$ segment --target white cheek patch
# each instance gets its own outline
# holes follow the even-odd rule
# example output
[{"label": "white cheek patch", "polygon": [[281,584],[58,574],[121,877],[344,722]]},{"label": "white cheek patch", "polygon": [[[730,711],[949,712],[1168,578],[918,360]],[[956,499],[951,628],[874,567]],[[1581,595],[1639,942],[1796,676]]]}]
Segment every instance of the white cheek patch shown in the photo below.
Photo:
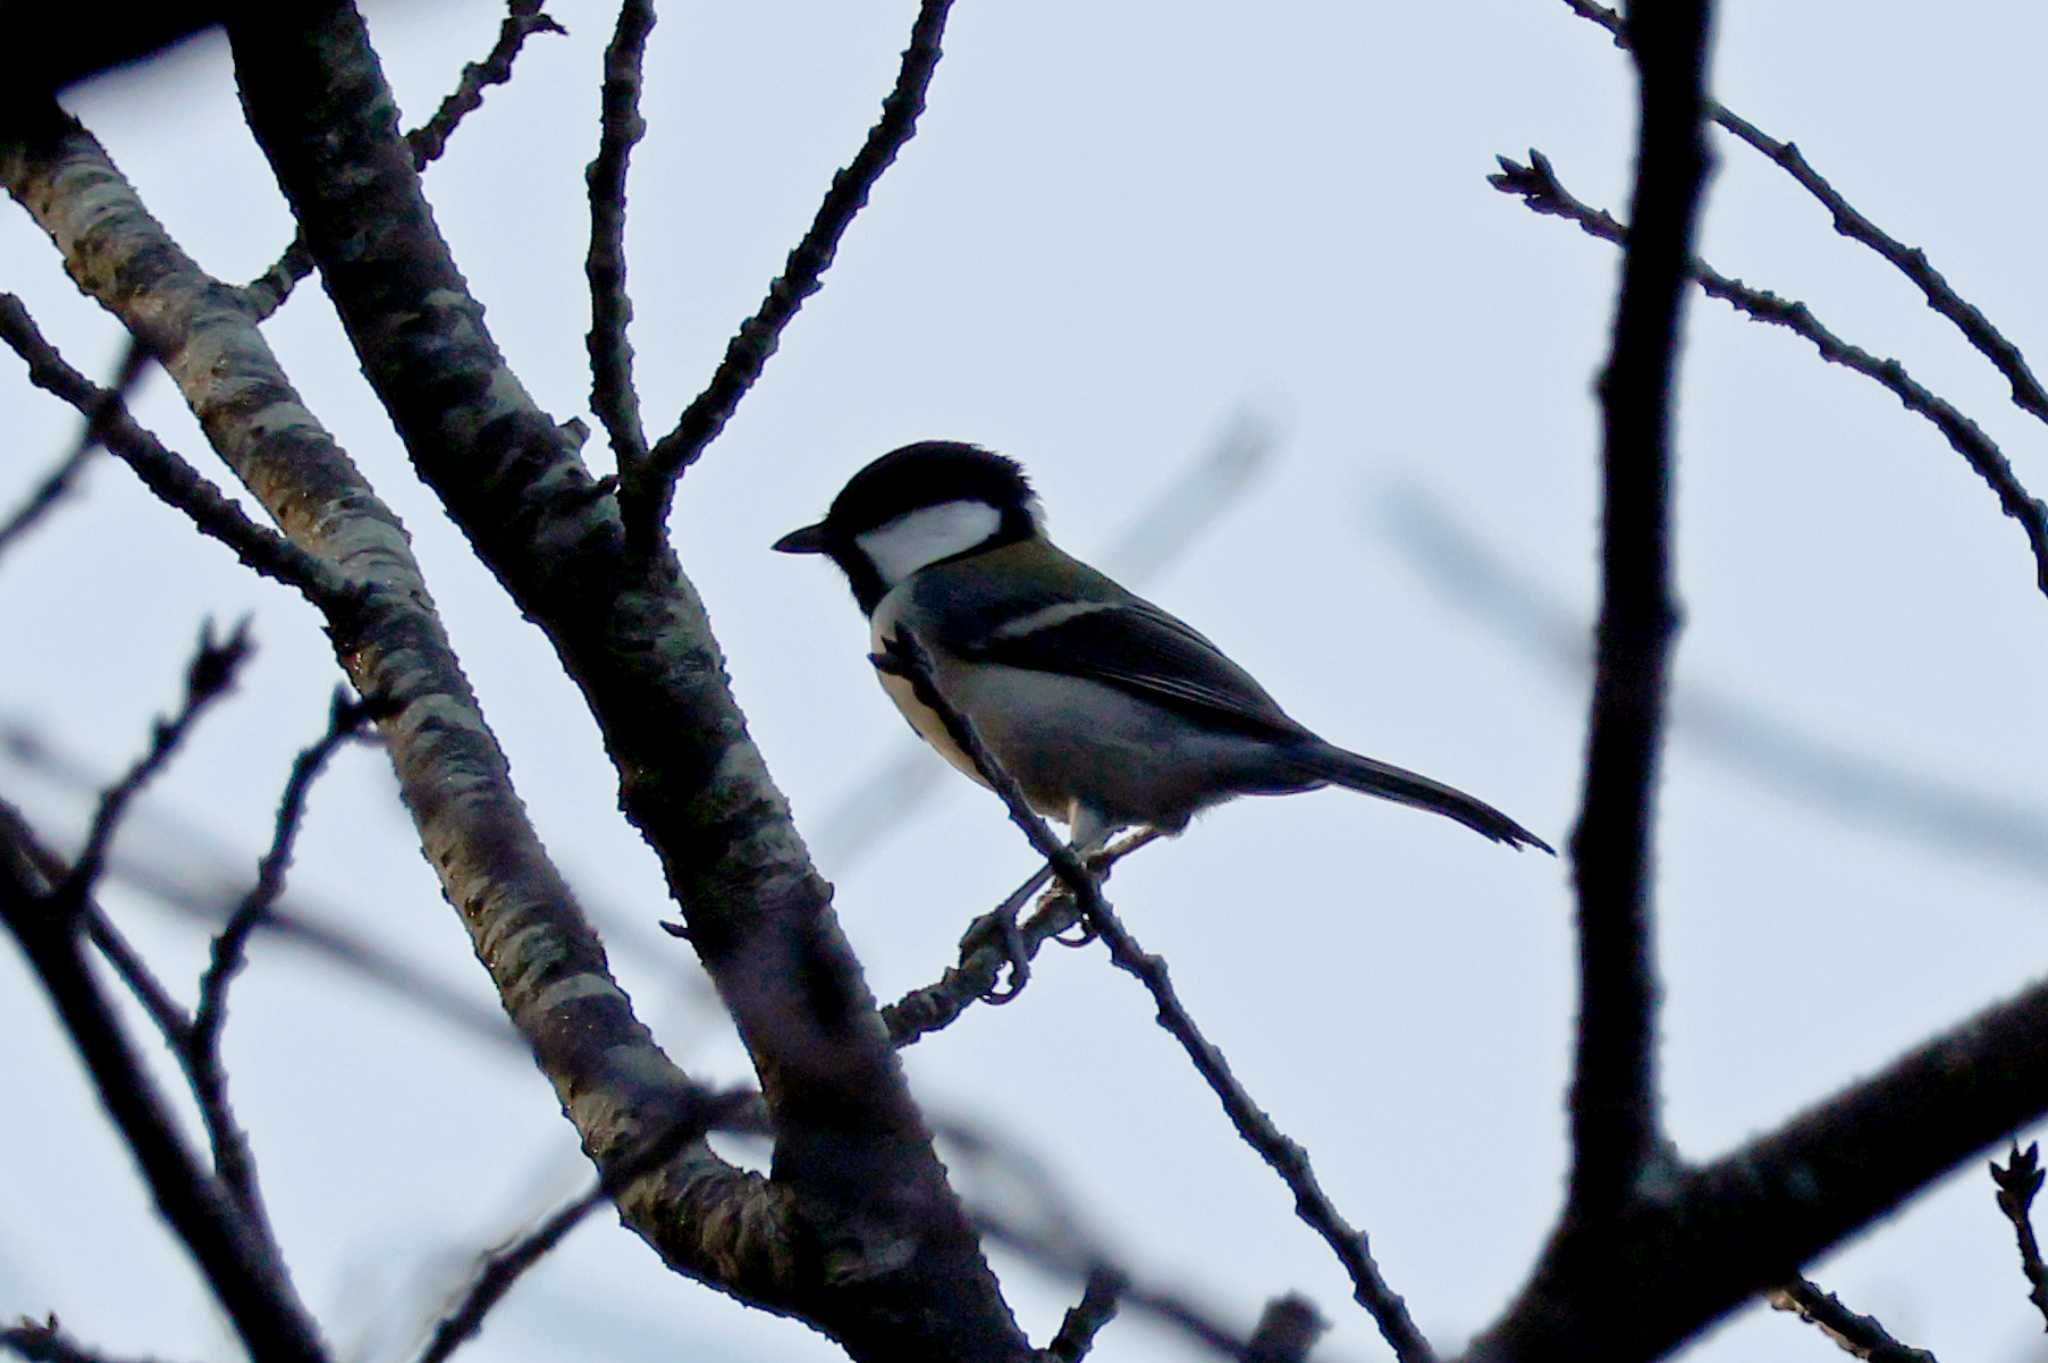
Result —
[{"label": "white cheek patch", "polygon": [[856,537],[856,541],[886,586],[892,586],[929,564],[972,549],[992,536],[1001,525],[1001,513],[993,506],[977,500],[958,500],[911,511]]}]

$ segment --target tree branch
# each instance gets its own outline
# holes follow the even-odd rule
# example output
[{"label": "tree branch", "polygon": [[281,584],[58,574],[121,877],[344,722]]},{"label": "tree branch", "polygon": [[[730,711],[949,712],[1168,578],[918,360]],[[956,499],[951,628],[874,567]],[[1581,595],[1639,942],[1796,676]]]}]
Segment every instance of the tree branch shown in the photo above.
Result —
[{"label": "tree branch", "polygon": [[[1705,104],[1707,116],[1716,124],[1781,167],[1829,213],[1836,231],[1881,256],[1920,290],[1929,307],[1951,322],[1970,344],[2009,382],[2013,403],[2034,417],[2048,422],[2048,393],[2030,370],[2021,351],[1980,310],[1957,293],[1920,248],[1909,248],[1856,209],[1808,162],[1795,144],[1775,139],[1721,103],[1711,99]],[[1610,32],[1619,47],[1627,48],[1626,29],[1620,14],[1591,0],[1563,0],[1575,13]]]},{"label": "tree branch", "polygon": [[118,392],[99,388],[68,364],[40,332],[18,297],[0,292],[0,337],[26,362],[31,382],[74,407],[87,419],[89,435],[128,465],[159,500],[185,513],[201,533],[229,547],[248,568],[298,590],[316,604],[336,608],[351,589],[343,574],[268,528],[255,523],[195,469],[134,420]]},{"label": "tree branch", "polygon": [[[423,169],[441,156],[461,120],[481,106],[486,88],[510,82],[514,63],[528,37],[537,32],[566,34],[566,30],[543,12],[541,0],[510,0],[507,17],[502,21],[492,49],[481,62],[465,65],[455,90],[448,95],[426,122],[405,135],[414,155],[416,169]],[[240,291],[247,307],[258,320],[268,319],[289,298],[291,291],[314,269],[314,260],[302,236],[298,234],[276,262]]]},{"label": "tree branch", "polygon": [[1768,1294],[1773,1309],[1790,1312],[1822,1331],[1845,1352],[1873,1363],[1938,1363],[1932,1353],[1899,1342],[1875,1318],[1857,1313],[1804,1277],[1798,1277]]},{"label": "tree branch", "polygon": [[[2024,488],[1998,446],[1963,412],[1913,379],[1897,359],[1881,359],[1837,336],[1818,321],[1803,302],[1789,301],[1768,291],[1751,288],[1694,257],[1687,269],[1702,291],[1729,304],[1753,320],[1783,327],[1810,341],[1825,360],[1855,371],[1886,388],[1907,408],[1931,422],[1997,496],[2003,512],[2020,524],[2035,561],[2037,587],[2048,596],[2048,505]],[[1532,150],[1528,167],[1501,157],[1502,173],[1488,178],[1497,189],[1519,196],[1535,212],[1567,218],[1590,235],[1617,244],[1626,242],[1627,229],[1610,215],[1582,203],[1565,190],[1546,157]]]},{"label": "tree branch", "polygon": [[684,409],[675,428],[657,442],[643,465],[621,470],[621,506],[628,533],[639,544],[653,544],[663,535],[677,480],[718,435],[779,345],[780,334],[809,296],[818,291],[842,237],[880,177],[914,133],[941,51],[940,44],[951,0],[922,0],[894,87],[882,103],[882,114],[853,160],[836,175],[809,229],[793,250],[757,312],[740,326],[708,386]]},{"label": "tree branch", "polygon": [[[92,457],[105,447],[89,416],[67,456],[59,462],[14,513],[0,521],[0,554],[39,523],[55,506],[71,494]],[[122,356],[116,368],[112,391],[114,399],[124,403],[134,392],[148,368],[149,356],[141,345],[130,338],[124,341]],[[51,350],[44,342],[40,349]]]},{"label": "tree branch", "polygon": [[12,935],[75,1046],[104,1107],[124,1139],[163,1216],[198,1267],[252,1357],[284,1363],[326,1363],[327,1355],[316,1325],[292,1290],[283,1264],[267,1251],[268,1239],[249,1225],[236,1205],[188,1149],[153,1078],[130,1044],[114,1009],[87,967],[77,915],[64,906],[64,889],[41,873],[26,847],[35,840],[17,810],[0,801],[0,924]]},{"label": "tree branch", "polygon": [[[290,386],[251,317],[228,288],[198,270],[147,212],[94,139],[52,107],[0,131],[0,180],[50,234],[80,287],[116,314],[165,364],[219,454],[296,544],[362,583],[348,611],[329,610],[328,624],[336,652],[359,694],[387,697],[393,709],[379,727],[422,843],[511,1016],[600,1166],[693,1107],[695,1088],[660,1052],[609,975],[604,953],[524,813],[500,751],[449,644],[402,527]],[[790,1269],[777,1202],[756,1177],[730,1167],[701,1144],[627,1192],[633,1218],[675,1264],[713,1279],[736,1269],[751,1274],[740,1291],[772,1298]],[[391,99],[320,101],[326,71],[288,76],[290,104],[392,115]],[[435,414],[459,422],[474,413],[449,399],[452,363],[421,365],[413,381],[436,386]],[[291,25],[295,41],[317,31],[294,6]],[[390,142],[409,172],[410,156],[392,127]],[[431,347],[420,312],[406,322]],[[332,166],[335,146],[323,142],[321,157]]]},{"label": "tree branch", "polygon": [[2029,1300],[2048,1321],[2048,1267],[2044,1265],[2037,1239],[2030,1220],[2031,1205],[2042,1187],[2044,1176],[2040,1167],[2037,1141],[2022,1151],[2013,1144],[2003,1169],[1994,1160],[1990,1165],[1990,1173],[1998,1189],[1996,1203],[2013,1227],[2022,1270],[2030,1286]]},{"label": "tree branch", "polygon": [[646,458],[647,444],[632,374],[633,353],[628,335],[633,306],[626,286],[627,264],[624,246],[627,174],[632,150],[646,131],[638,108],[646,42],[656,18],[652,0],[621,0],[615,31],[605,53],[601,96],[602,130],[598,153],[586,171],[592,230],[585,267],[592,305],[592,324],[586,340],[592,372],[592,409],[607,431],[618,468],[622,471]]},{"label": "tree branch", "polygon": [[1580,1013],[1571,1107],[1573,1160],[1564,1225],[1566,1236],[1612,1218],[1630,1198],[1661,1153],[1655,1071],[1655,979],[1652,924],[1654,811],[1669,647],[1677,623],[1671,584],[1669,487],[1684,282],[1708,161],[1701,119],[1710,6],[1703,0],[1631,10],[1641,100],[1633,208],[1639,224],[1625,257],[1610,354],[1598,384],[1603,416],[1603,520],[1602,589],[1584,795],[1570,850],[1579,904]]},{"label": "tree branch", "polygon": [[1003,802],[1010,817],[1077,900],[1086,922],[1108,945],[1113,963],[1138,979],[1153,997],[1160,1025],[1178,1042],[1217,1097],[1241,1138],[1271,1167],[1295,1196],[1297,1215],[1323,1238],[1351,1278],[1355,1299],[1369,1312],[1402,1363],[1433,1363],[1436,1355],[1411,1318],[1405,1304],[1380,1275],[1365,1234],[1350,1227],[1316,1180],[1306,1150],[1285,1135],[1235,1078],[1221,1052],[1205,1038],[1173,990],[1164,960],[1144,952],[1111,910],[1096,879],[1077,852],[1054,836],[1015,782],[981,740],[973,725],[938,689],[926,650],[913,634],[901,629],[881,642],[885,652],[874,659],[876,666],[906,679],[920,701],[940,716],[950,737]]},{"label": "tree branch", "polygon": [[1500,1321],[1476,1340],[1469,1357],[1489,1363],[1536,1363],[1569,1356],[1657,1358],[1743,1301],[1782,1286],[1807,1264],[1981,1150],[2048,1113],[2048,982],[2041,982],[1910,1051],[1877,1074],[1853,1083],[1779,1128],[1700,1168],[1675,1171],[1652,1195],[1635,1199],[1603,1239],[1598,1257],[1548,1254]]},{"label": "tree branch", "polygon": [[336,688],[325,734],[296,758],[282,796],[269,849],[260,862],[257,881],[233,911],[212,945],[210,960],[201,978],[190,1030],[182,1050],[186,1071],[209,1137],[216,1175],[254,1223],[269,1225],[258,1185],[255,1163],[229,1103],[221,1046],[229,985],[245,959],[248,938],[269,915],[280,894],[311,786],[333,753],[360,730],[379,707],[352,701],[345,689]]},{"label": "tree branch", "polygon": [[[254,6],[228,28],[248,119],[300,221],[350,340],[420,474],[525,615],[542,628],[592,709],[621,778],[621,803],[658,855],[696,947],[750,1049],[778,1137],[766,1183],[707,1162],[717,1178],[644,1178],[621,1201],[627,1219],[669,1259],[734,1292],[812,1321],[860,1358],[1021,1358],[1029,1354],[939,1163],[853,954],[733,699],[702,605],[670,553],[630,553],[616,505],[582,465],[573,438],[538,408],[506,365],[429,212],[396,124],[396,109],[358,19],[346,5],[318,0],[289,13]],[[644,1037],[607,981],[621,1012],[570,1031],[586,1065],[612,1066],[620,1027]],[[529,985],[496,951],[501,920],[491,905],[474,906],[473,930],[508,1002]],[[832,1282],[799,1249],[835,1245]],[[580,1126],[609,1111],[580,1100],[569,1105]],[[745,1237],[741,1246],[705,1244],[712,1233]]]}]

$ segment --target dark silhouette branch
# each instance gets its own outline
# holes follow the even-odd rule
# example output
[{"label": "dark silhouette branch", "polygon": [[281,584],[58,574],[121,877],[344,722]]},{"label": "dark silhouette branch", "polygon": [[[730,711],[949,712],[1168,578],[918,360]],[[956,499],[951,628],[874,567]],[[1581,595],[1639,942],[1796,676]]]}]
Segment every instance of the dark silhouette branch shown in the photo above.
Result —
[{"label": "dark silhouette branch", "polygon": [[[1028,1351],[945,1176],[849,945],[733,699],[702,605],[671,552],[633,552],[614,501],[581,463],[574,437],[536,406],[505,362],[425,203],[374,53],[352,8],[320,0],[287,13],[256,6],[228,26],[246,116],[300,222],[352,345],[419,473],[524,614],[542,629],[591,708],[621,779],[621,804],[658,855],[697,949],[750,1051],[777,1134],[770,1179],[742,1174],[698,1148],[693,1172],[642,1179],[620,1199],[625,1218],[675,1265],[740,1296],[810,1320],[858,1358],[1023,1358]],[[454,894],[521,1029],[540,1028],[567,1048],[549,1070],[573,1090],[630,1082],[620,1104],[570,1103],[588,1149],[604,1168],[628,1118],[642,1121],[649,1074],[673,1075],[612,985],[524,1016],[539,980],[499,952],[499,907]],[[597,979],[603,956],[577,914],[549,956]],[[819,1242],[837,1245],[832,1283],[798,1250]],[[622,1064],[625,1046],[644,1047],[642,1065]],[[609,1016],[571,1016],[602,999]],[[537,950],[550,938],[521,931]]]},{"label": "dark silhouette branch", "polygon": [[238,669],[253,649],[244,619],[225,640],[216,640],[210,620],[202,627],[199,644],[186,672],[184,700],[172,716],[156,721],[148,749],[116,784],[102,794],[83,848],[57,890],[56,900],[66,912],[74,913],[93,892],[104,865],[107,849],[129,803],[148,781],[168,763],[201,715],[232,689]]},{"label": "dark silhouette branch", "polygon": [[683,411],[674,429],[657,441],[643,465],[621,469],[621,505],[628,533],[639,543],[653,544],[663,532],[678,478],[719,434],[778,346],[781,333],[808,297],[818,291],[847,228],[866,203],[875,184],[914,133],[941,50],[940,44],[951,0],[922,0],[894,87],[882,103],[882,114],[853,160],[836,175],[810,227],[786,260],[783,274],[772,281],[761,307],[738,328],[709,384]]},{"label": "dark silhouette branch", "polygon": [[1997,1187],[1996,1203],[2013,1227],[2022,1270],[2029,1284],[2029,1300],[2048,1322],[2048,1274],[2030,1218],[2031,1205],[2043,1184],[2044,1175],[2039,1163],[2038,1142],[2021,1151],[2013,1144],[2004,1167],[1991,1161],[1990,1173]]},{"label": "dark silhouette branch", "polygon": [[[1828,212],[1837,233],[1867,247],[1888,262],[1920,290],[1928,306],[1953,324],[1968,342],[2009,382],[2013,404],[2036,418],[2048,422],[2048,393],[2030,370],[2020,349],[1979,309],[1957,293],[1920,248],[1907,247],[1850,204],[1806,159],[1795,144],[1773,138],[1721,103],[1710,99],[1706,105],[1707,116],[1717,125],[1782,168]],[[1591,0],[1563,0],[1575,13],[1609,31],[1618,47],[1627,47],[1625,23],[1617,12]]]},{"label": "dark silhouette branch", "polygon": [[[515,62],[527,39],[535,33],[567,34],[565,28],[543,12],[541,0],[509,0],[507,17],[502,21],[492,49],[481,62],[466,64],[457,85],[426,122],[405,135],[420,170],[439,158],[462,120],[481,106],[487,88],[509,82]],[[240,290],[246,305],[258,320],[266,319],[279,309],[297,285],[314,269],[314,260],[301,235],[297,235],[275,263]]]},{"label": "dark silhouette branch", "polygon": [[904,677],[920,701],[940,716],[949,735],[1004,804],[1009,816],[1077,901],[1086,924],[1108,945],[1113,963],[1139,980],[1153,997],[1160,1025],[1178,1042],[1221,1103],[1239,1135],[1270,1166],[1295,1196],[1297,1215],[1326,1241],[1352,1281],[1355,1299],[1367,1310],[1402,1363],[1434,1363],[1435,1353],[1412,1320],[1401,1297],[1385,1282],[1372,1258],[1366,1235],[1348,1225],[1317,1181],[1306,1150],[1286,1136],[1236,1079],[1220,1051],[1203,1035],[1173,989],[1164,960],[1144,952],[1105,901],[1098,880],[1075,850],[1057,838],[1032,808],[1020,787],[982,742],[970,721],[947,701],[936,685],[928,654],[915,636],[901,630],[881,643],[886,652],[873,658],[877,667]]},{"label": "dark silhouette branch", "polygon": [[1578,898],[1580,1012],[1571,1102],[1572,1163],[1563,1234],[1595,1229],[1624,1206],[1662,1154],[1655,1066],[1655,972],[1653,960],[1653,838],[1669,652],[1676,624],[1671,572],[1669,487],[1686,268],[1709,161],[1701,124],[1710,6],[1695,2],[1634,10],[1640,113],[1633,198],[1638,225],[1625,256],[1610,353],[1598,384],[1603,417],[1602,583],[1584,794],[1570,849]]},{"label": "dark silhouette branch", "polygon": [[221,1048],[229,986],[244,962],[249,937],[270,914],[284,887],[285,874],[302,821],[310,788],[335,750],[354,737],[381,707],[353,701],[344,689],[336,688],[325,733],[296,757],[282,796],[270,846],[260,863],[256,883],[237,905],[214,940],[209,962],[199,981],[198,998],[183,1053],[185,1069],[207,1131],[216,1174],[253,1222],[268,1226],[252,1154],[230,1106]]},{"label": "dark silhouette branch", "polygon": [[1307,1299],[1293,1294],[1274,1299],[1265,1307],[1249,1341],[1245,1355],[1246,1363],[1305,1363],[1314,1344],[1328,1330],[1328,1325]]},{"label": "dark silhouette branch", "polygon": [[1822,1331],[1845,1352],[1873,1363],[1937,1363],[1934,1354],[1899,1342],[1875,1318],[1855,1312],[1805,1277],[1795,1277],[1790,1283],[1769,1293],[1772,1308],[1793,1313]]},{"label": "dark silhouette branch", "polygon": [[1066,1312],[1045,1353],[1053,1363],[1081,1363],[1092,1349],[1096,1336],[1118,1313],[1125,1284],[1121,1274],[1105,1267],[1099,1267],[1088,1274],[1081,1300]]},{"label": "dark silhouette branch", "polygon": [[154,496],[186,515],[202,533],[229,547],[245,565],[263,575],[293,587],[316,603],[336,607],[350,590],[343,574],[268,528],[256,524],[194,468],[133,419],[118,391],[103,390],[69,365],[41,333],[17,297],[0,292],[0,338],[26,362],[31,382],[75,408],[87,419],[92,436],[132,469]]},{"label": "dark silhouette branch", "polygon": [[62,885],[42,873],[28,848],[37,841],[18,811],[0,801],[0,923],[14,939],[74,1045],[106,1111],[126,1143],[162,1215],[193,1260],[252,1357],[284,1363],[327,1363],[327,1352],[312,1319],[294,1293],[283,1265],[270,1251],[268,1236],[248,1222],[235,1202],[190,1151],[156,1082],[126,1035],[112,1001],[102,991],[86,960],[80,922]]},{"label": "dark silhouette branch", "polygon": [[628,335],[632,312],[624,244],[627,176],[632,150],[647,130],[639,111],[646,40],[656,21],[652,0],[621,0],[616,27],[604,55],[604,78],[601,90],[601,135],[598,153],[585,172],[592,222],[586,266],[593,320],[586,340],[592,375],[592,409],[608,434],[618,468],[624,470],[646,458],[647,444],[633,378],[633,353]]},{"label": "dark silhouette branch", "polygon": [[[2001,510],[2020,524],[2035,562],[2037,587],[2048,596],[2048,504],[2033,496],[2020,481],[2000,449],[1978,425],[1950,403],[1912,378],[1899,360],[1879,357],[1841,338],[1820,323],[1804,303],[1747,286],[1694,257],[1687,268],[1704,293],[1725,302],[1753,320],[1783,327],[1808,340],[1825,359],[1865,376],[1891,392],[1908,409],[1932,423],[1999,499]],[[1499,157],[1503,172],[1488,179],[1497,189],[1519,196],[1532,211],[1566,218],[1590,235],[1620,245],[1627,241],[1627,228],[1605,212],[1582,203],[1565,190],[1546,157],[1532,150],[1529,166]]]},{"label": "dark silhouette branch", "polygon": [[1930,1040],[1871,1076],[1850,1085],[1779,1127],[1703,1167],[1673,1170],[1653,1195],[1633,1200],[1599,1243],[1597,1256],[1547,1255],[1507,1313],[1476,1341],[1469,1357],[1493,1363],[1573,1357],[1658,1357],[1752,1296],[1779,1288],[1814,1259],[1990,1145],[2048,1113],[2048,983],[2042,981]]},{"label": "dark silhouette branch", "polygon": [[[0,554],[40,523],[43,518],[72,493],[95,455],[105,447],[88,413],[86,423],[68,453],[31,492],[18,509],[0,521]],[[135,393],[148,369],[149,355],[139,343],[126,338],[110,391],[115,401],[124,403]],[[45,341],[40,349],[50,350]]]},{"label": "dark silhouette branch", "polygon": [[52,1315],[42,1322],[24,1318],[15,1326],[0,1328],[0,1349],[11,1352],[28,1363],[152,1363],[151,1360],[120,1360],[85,1347],[64,1334],[56,1317]]}]

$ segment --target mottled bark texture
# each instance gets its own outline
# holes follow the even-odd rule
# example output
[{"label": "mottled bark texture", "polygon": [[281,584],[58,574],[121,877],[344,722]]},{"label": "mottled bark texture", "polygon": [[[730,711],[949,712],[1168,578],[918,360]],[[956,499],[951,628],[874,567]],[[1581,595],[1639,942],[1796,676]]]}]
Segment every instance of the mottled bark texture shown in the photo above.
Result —
[{"label": "mottled bark texture", "polygon": [[[375,171],[328,162],[341,227],[315,236],[324,271],[360,283],[373,302],[351,330],[425,469],[439,469],[454,513],[531,614],[545,620],[607,724],[632,809],[657,846],[780,1104],[774,1181],[728,1167],[699,1142],[619,1195],[629,1222],[675,1267],[738,1297],[812,1321],[869,1358],[1014,1358],[1025,1349],[950,1192],[824,896],[731,701],[701,608],[668,561],[666,580],[621,579],[616,520],[561,437],[503,368],[428,221],[385,95],[335,94],[300,70],[275,92],[304,96],[303,127],[317,144],[323,111],[347,110],[376,119],[399,158],[413,212],[360,239]],[[609,1168],[698,1114],[697,1090],[658,1049],[609,975],[602,949],[537,838],[434,608],[402,527],[292,388],[234,291],[199,270],[152,219],[96,141],[50,106],[13,119],[0,142],[0,178],[50,235],[74,280],[143,339],[169,370],[217,451],[290,537],[346,573],[357,591],[328,617],[338,656],[357,688],[394,706],[380,726],[426,852],[512,1015],[594,1159]],[[322,35],[295,25],[283,48]],[[424,239],[433,245],[417,268],[407,253]]]},{"label": "mottled bark texture", "polygon": [[[621,1199],[645,1235],[682,1265],[821,1326],[859,1356],[916,1359],[1014,1358],[1028,1354],[949,1185],[828,895],[746,730],[701,603],[670,552],[628,555],[615,501],[595,486],[569,437],[531,399],[500,355],[426,205],[390,92],[351,6],[310,3],[283,15],[265,8],[229,25],[245,110],[288,198],[353,345],[417,469],[523,612],[543,630],[590,705],[621,778],[622,805],[659,856],[696,946],[752,1053],[776,1134],[771,1185],[747,1199],[682,1167],[661,1189]],[[702,1259],[709,1227],[732,1261]],[[633,1043],[639,1027],[623,1012],[613,1028]],[[635,1044],[635,1064],[655,1064],[659,1052]]]}]

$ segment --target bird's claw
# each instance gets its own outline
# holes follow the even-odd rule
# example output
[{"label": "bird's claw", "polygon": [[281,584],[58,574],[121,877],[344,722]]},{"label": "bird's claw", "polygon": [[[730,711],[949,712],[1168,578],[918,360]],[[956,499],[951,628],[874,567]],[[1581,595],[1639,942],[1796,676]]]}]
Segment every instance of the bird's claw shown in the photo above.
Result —
[{"label": "bird's claw", "polygon": [[983,1002],[993,1005],[1005,1004],[1016,998],[1030,978],[1030,954],[1018,924],[1016,908],[1008,905],[974,919],[959,942],[963,958],[973,954],[985,947],[993,947],[1001,953],[1009,971],[1008,984],[1003,984],[999,973],[996,982],[980,995]]}]

